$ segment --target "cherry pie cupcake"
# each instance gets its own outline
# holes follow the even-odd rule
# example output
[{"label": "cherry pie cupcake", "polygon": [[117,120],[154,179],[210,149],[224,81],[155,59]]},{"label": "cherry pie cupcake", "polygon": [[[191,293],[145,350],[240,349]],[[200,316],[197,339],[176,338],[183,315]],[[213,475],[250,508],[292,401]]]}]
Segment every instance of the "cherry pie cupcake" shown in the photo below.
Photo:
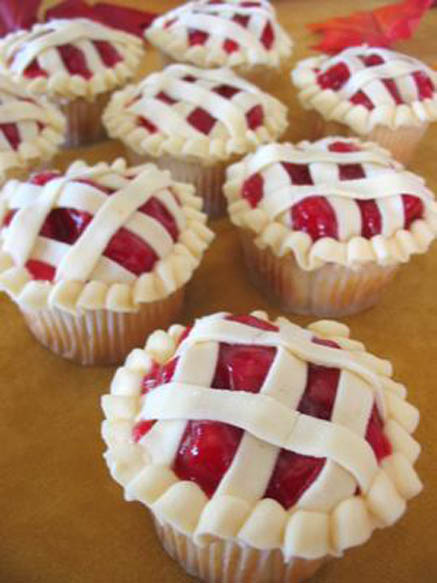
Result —
[{"label": "cherry pie cupcake", "polygon": [[224,3],[213,0],[199,0],[194,2],[189,2],[155,19],[152,24],[145,32],[145,37],[161,52],[165,63],[177,61],[206,68],[224,66],[233,68],[240,75],[268,91],[273,91],[284,74],[288,74],[292,45],[291,39],[277,22],[274,7],[266,0],[245,1],[241,0],[228,0]]},{"label": "cherry pie cupcake", "polygon": [[103,116],[106,129],[111,137],[120,139],[127,148],[127,156],[133,164],[152,159],[159,167],[169,169],[176,180],[193,183],[197,192],[204,200],[206,213],[217,217],[225,211],[225,201],[222,191],[226,166],[259,145],[277,139],[287,127],[287,111],[282,103],[236,75],[230,69],[217,69],[207,70],[185,65],[172,65],[147,77],[137,85],[128,87],[114,94]]},{"label": "cherry pie cupcake", "polygon": [[205,225],[206,217],[199,209],[202,201],[194,195],[193,186],[175,182],[169,174],[150,164],[128,169],[124,160],[120,159],[109,165],[103,162],[91,167],[82,162],[73,163],[63,175],[58,171],[48,171],[33,175],[28,182],[8,181],[0,194],[0,286],[18,305],[31,331],[41,343],[57,354],[83,364],[106,364],[120,362],[133,347],[141,344],[150,332],[160,326],[168,326],[179,314],[184,295],[184,287],[201,261],[202,256],[213,236]]},{"label": "cherry pie cupcake", "polygon": [[304,108],[313,111],[313,138],[329,135],[356,135],[378,143],[391,151],[395,158],[404,163],[409,161],[430,123],[437,119],[437,73],[417,59],[386,49],[363,45],[346,49],[334,56],[323,55],[302,60],[292,72],[292,81],[299,90],[298,97]]},{"label": "cherry pie cupcake", "polygon": [[18,86],[10,82],[7,77],[0,75],[0,186],[9,178],[21,176],[26,173],[29,168],[34,168],[52,159],[65,138],[66,123],[65,118],[58,109],[41,98],[31,97]]},{"label": "cherry pie cupcake", "polygon": [[253,282],[288,311],[321,316],[341,316],[358,312],[375,304],[401,264],[407,262],[413,254],[426,252],[437,233],[437,203],[421,177],[407,171],[384,150],[373,143],[365,143],[353,138],[329,137],[312,143],[304,141],[299,144],[272,144],[264,146],[229,168],[224,191],[228,199],[230,219],[238,228],[249,273]]},{"label": "cherry pie cupcake", "polygon": [[296,583],[312,575],[329,557],[339,557],[347,549],[367,542],[375,528],[391,526],[406,512],[406,501],[418,494],[423,487],[413,467],[421,448],[411,436],[419,421],[419,412],[406,401],[406,388],[392,379],[392,364],[367,353],[362,343],[350,340],[348,327],[332,321],[318,321],[304,330],[281,317],[272,323],[262,311],[244,317],[221,313],[202,318],[189,327],[172,326],[168,332],[158,331],[150,336],[144,349],[135,349],[112,381],[110,394],[103,397],[102,403],[106,418],[102,430],[107,449],[105,456],[112,477],[124,487],[126,500],[142,502],[152,513],[158,534],[166,550],[191,574],[209,583]]},{"label": "cherry pie cupcake", "polygon": [[102,112],[107,103],[112,90],[125,85],[136,73],[143,55],[143,42],[133,35],[111,28],[87,19],[56,19],[48,22],[35,24],[31,30],[20,30],[9,35],[0,41],[0,63],[8,76],[31,93],[44,94],[61,107],[67,117],[68,123],[67,146],[75,146],[87,144],[104,139],[105,135],[101,120]]}]

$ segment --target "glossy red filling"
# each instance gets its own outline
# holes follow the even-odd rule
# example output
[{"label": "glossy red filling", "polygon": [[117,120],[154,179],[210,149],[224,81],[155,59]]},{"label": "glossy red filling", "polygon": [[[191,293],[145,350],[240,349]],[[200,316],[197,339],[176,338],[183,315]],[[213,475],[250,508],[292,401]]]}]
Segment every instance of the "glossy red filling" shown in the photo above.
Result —
[{"label": "glossy red filling", "polygon": [[[196,29],[190,29],[188,32],[188,42],[189,46],[201,46],[205,45],[210,35],[209,33]],[[267,50],[270,50],[274,44],[275,36],[273,28],[270,22],[267,22],[263,29],[260,37],[260,41]],[[223,49],[226,53],[231,54],[240,49],[240,44],[236,41],[227,37],[223,42]],[[244,28],[248,27],[250,16],[243,14],[234,14],[231,20]],[[240,5],[244,7],[255,7],[260,4],[248,2]],[[165,23],[165,29],[175,23],[176,19],[174,19]],[[217,4],[220,2],[210,2],[207,4]]]},{"label": "glossy red filling", "polygon": [[21,141],[20,137],[16,123],[0,123],[0,131],[2,132],[12,148],[12,149],[17,150]]},{"label": "glossy red filling", "polygon": [[[151,271],[158,258],[154,250],[142,239],[122,226],[110,240],[103,254],[107,258],[111,259],[132,273],[138,276]],[[71,245],[75,243],[91,221],[93,216],[86,212],[70,208],[56,208],[49,213],[40,231],[41,236]],[[175,219],[165,206],[157,199],[152,197],[138,210],[158,221],[167,231],[175,242],[179,235],[179,230]],[[37,280],[53,281],[55,274],[55,268],[41,261],[35,260],[29,260],[26,266],[32,277]],[[30,182],[42,186],[51,180],[60,176],[58,172],[44,172],[33,176]],[[77,180],[91,185],[110,196],[113,191],[89,180]],[[8,226],[16,211],[12,210],[4,217],[3,226]]]},{"label": "glossy red filling", "polygon": [[[74,45],[67,43],[68,44],[58,46],[57,49],[62,60],[69,73],[73,75],[78,75],[86,79],[90,79],[93,74],[88,68],[85,56],[82,50]],[[96,40],[92,42],[105,66],[112,69],[117,63],[123,60],[123,58],[112,44],[103,40]],[[41,76],[47,77],[48,73],[38,64],[37,60],[33,60],[25,70],[24,75],[29,78],[33,78]]]},{"label": "glossy red filling", "polygon": [[[197,107],[187,116],[187,122],[199,131],[208,136],[218,120],[206,110],[201,107]],[[260,105],[256,105],[246,112],[246,119],[249,129],[255,130],[264,124],[264,108]],[[221,84],[211,90],[226,99],[231,99],[240,92],[240,88],[225,84]],[[138,124],[144,127],[152,134],[158,131],[157,126],[148,118],[142,116],[138,118]],[[172,105],[178,101],[162,91],[154,97],[170,105]],[[192,83],[197,81],[195,77],[188,75],[181,80]]]},{"label": "glossy red filling", "polygon": [[[331,89],[336,92],[343,87],[350,77],[350,71],[348,67],[345,63],[337,63],[324,72],[320,72],[317,77],[317,82],[322,89]],[[429,76],[423,71],[418,71],[411,74],[416,84],[419,100],[423,100],[428,98],[432,98],[435,92],[435,87],[433,82]],[[381,80],[397,105],[403,104],[404,100],[400,94],[395,80],[389,78]],[[350,97],[350,101],[356,105],[363,105],[366,109],[371,110],[376,106],[364,92],[360,90]],[[383,64],[384,62],[383,58],[377,54],[372,54],[359,57],[367,68]]]},{"label": "glossy red filling", "polygon": [[[209,497],[213,495],[225,473],[233,461],[243,434],[242,429],[220,422],[204,420],[188,422],[172,468],[180,479],[195,481]],[[219,355],[211,390],[215,388],[259,393],[275,357],[276,349],[272,347],[234,345],[222,343],[219,350]],[[318,476],[326,460],[281,450],[278,456],[274,470],[264,495],[277,501],[285,508],[291,508]],[[306,388],[297,409],[304,414],[327,420],[332,416],[340,374],[338,369],[309,364]],[[366,438],[379,461],[391,453],[391,446],[383,431],[383,424],[375,405],[367,427]],[[174,359],[163,366],[154,363],[151,371],[143,380],[143,393],[147,393],[158,386],[171,380],[178,360]],[[277,331],[275,326],[251,316],[234,316],[227,318],[264,330]],[[155,421],[141,421],[134,427],[132,437],[137,443],[150,429]],[[315,343],[339,349],[337,343],[314,338]],[[184,336],[190,333],[190,327]]]},{"label": "glossy red filling", "polygon": [[[327,236],[338,240],[338,226],[335,212],[327,197],[313,195],[305,198],[291,207],[290,212],[291,229],[307,233],[314,241]],[[356,199],[361,214],[362,224],[360,236],[369,239],[382,233],[382,217],[375,200],[360,200]],[[241,193],[253,209],[260,203],[264,195],[264,180],[261,174],[256,173],[248,177],[243,184]],[[424,213],[424,206],[422,201],[417,197],[403,193],[402,198],[404,210],[404,229],[409,229],[414,221],[423,217]],[[308,165],[283,162],[282,166],[289,175],[291,183],[297,185],[309,185],[313,184]],[[354,163],[339,164],[338,178],[342,181],[364,179],[365,175],[362,165]],[[329,147],[330,151],[343,152],[352,152],[360,150],[356,145],[346,142],[333,142]]]}]

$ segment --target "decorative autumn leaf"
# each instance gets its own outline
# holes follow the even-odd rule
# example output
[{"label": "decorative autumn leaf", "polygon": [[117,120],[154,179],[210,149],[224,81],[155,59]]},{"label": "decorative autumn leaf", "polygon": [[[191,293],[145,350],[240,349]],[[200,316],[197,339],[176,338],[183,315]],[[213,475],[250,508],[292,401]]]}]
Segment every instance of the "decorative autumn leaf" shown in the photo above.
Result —
[{"label": "decorative autumn leaf", "polygon": [[323,35],[321,42],[313,48],[326,53],[336,53],[347,47],[365,43],[371,46],[380,46],[389,47],[397,40],[409,38],[417,27],[423,15],[433,5],[433,0],[404,0],[370,11],[358,12],[346,17],[333,18],[323,22],[314,23],[307,25],[310,30],[319,34]]},{"label": "decorative autumn leaf", "polygon": [[4,36],[8,33],[19,29],[32,27],[31,26],[36,22],[38,10],[42,0],[0,0],[0,36]]},{"label": "decorative autumn leaf", "polygon": [[143,36],[143,32],[151,23],[156,16],[156,14],[149,12],[145,12],[132,8],[124,7],[102,2],[92,5],[88,4],[82,0],[66,0],[46,11],[45,20],[56,18],[70,18],[85,17],[102,23],[115,28],[121,29],[141,37]]}]

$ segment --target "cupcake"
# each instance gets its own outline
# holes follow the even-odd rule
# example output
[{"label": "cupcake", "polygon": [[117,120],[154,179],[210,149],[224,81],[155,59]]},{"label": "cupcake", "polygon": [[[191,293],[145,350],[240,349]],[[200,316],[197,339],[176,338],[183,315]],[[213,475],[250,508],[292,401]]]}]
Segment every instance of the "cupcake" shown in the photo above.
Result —
[{"label": "cupcake", "polygon": [[161,72],[153,73],[135,86],[129,86],[113,95],[103,117],[108,134],[114,138],[119,138],[126,147],[128,159],[134,164],[152,160],[160,167],[170,169],[175,179],[194,184],[199,195],[203,198],[206,212],[216,217],[225,211],[225,200],[222,193],[226,165],[252,150],[258,145],[278,138],[287,127],[287,109],[278,101],[236,75],[229,69],[207,70],[185,65],[170,65]]},{"label": "cupcake", "polygon": [[0,74],[0,185],[10,178],[25,175],[29,168],[35,168],[42,165],[54,156],[65,138],[66,123],[65,118],[58,109],[41,98],[31,97],[18,86],[10,82],[8,78]]},{"label": "cupcake", "polygon": [[232,67],[240,75],[266,90],[272,91],[288,70],[292,47],[291,39],[278,23],[273,6],[267,0],[256,0],[249,3],[242,0],[229,0],[225,2],[217,2],[213,0],[200,0],[193,2],[189,2],[156,18],[145,32],[145,38],[160,51],[164,63],[179,62],[190,64],[205,68],[222,67]]},{"label": "cupcake", "polygon": [[12,33],[0,41],[0,63],[6,74],[21,86],[32,93],[45,95],[64,110],[68,122],[67,147],[89,144],[105,138],[105,134],[101,121],[102,112],[107,103],[112,90],[123,85],[136,74],[143,52],[142,41],[133,35],[111,28],[87,19],[55,19],[45,23],[35,24],[30,31],[22,30]]},{"label": "cupcake", "polygon": [[112,381],[111,394],[104,396],[102,403],[106,418],[102,430],[107,449],[105,456],[112,477],[123,486],[126,500],[138,501],[149,508],[164,548],[187,572],[209,583],[295,583],[309,577],[330,557],[340,557],[345,549],[366,543],[374,529],[393,525],[404,513],[407,500],[418,494],[423,487],[413,467],[421,448],[411,436],[420,418],[417,410],[406,401],[406,389],[391,378],[391,364],[368,353],[360,342],[350,340],[348,327],[332,321],[318,321],[304,330],[281,317],[272,323],[262,311],[247,316],[231,316],[223,312],[202,318],[187,328],[172,326],[168,332],[158,331],[150,336],[144,349],[135,349]]},{"label": "cupcake", "polygon": [[355,138],[329,137],[312,143],[305,141],[298,144],[272,144],[260,147],[256,152],[229,168],[224,191],[228,199],[230,219],[238,228],[249,274],[255,284],[286,311],[323,316],[341,316],[361,311],[375,304],[401,264],[407,262],[414,253],[425,253],[437,234],[437,203],[421,177],[407,171],[384,150],[372,143],[364,143]]},{"label": "cupcake", "polygon": [[437,73],[417,59],[386,49],[363,45],[346,49],[334,56],[323,55],[306,59],[298,63],[292,74],[292,81],[299,91],[298,97],[303,107],[313,112],[311,123],[313,138],[329,135],[357,135],[364,139],[373,141],[390,150],[394,157],[404,163],[408,162],[431,122],[437,120]]},{"label": "cupcake", "polygon": [[179,314],[184,295],[184,287],[198,265],[213,233],[205,226],[205,215],[198,210],[202,202],[194,195],[192,186],[175,182],[167,173],[150,164],[128,169],[124,160],[120,159],[109,165],[103,162],[91,167],[82,162],[73,163],[64,174],[53,171],[34,174],[28,182],[8,181],[0,194],[0,286],[17,304],[34,336],[45,346],[57,354],[83,364],[110,364],[119,362],[153,330],[161,326],[168,326]]}]

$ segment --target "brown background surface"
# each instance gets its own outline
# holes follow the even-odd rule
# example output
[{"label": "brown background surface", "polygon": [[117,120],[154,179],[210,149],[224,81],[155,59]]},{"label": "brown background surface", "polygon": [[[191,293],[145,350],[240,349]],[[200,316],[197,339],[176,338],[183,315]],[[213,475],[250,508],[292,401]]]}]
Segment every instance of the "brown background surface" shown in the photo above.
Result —
[{"label": "brown background surface", "polygon": [[[0,306],[0,583],[86,583],[103,581],[114,583],[179,583],[191,580],[161,549],[146,510],[138,504],[123,502],[121,489],[110,479],[102,458],[104,446],[99,436],[102,417],[99,405],[100,395],[107,391],[114,368],[80,368],[47,352],[30,335],[13,303],[2,295]],[[380,305],[366,313],[343,320],[352,327],[353,336],[365,342],[372,351],[393,361],[397,378],[408,386],[411,401],[422,410],[422,420],[417,435],[424,449],[417,467],[425,485],[425,491],[409,505],[408,511],[397,526],[376,533],[366,545],[348,551],[343,559],[331,562],[311,580],[315,583],[431,583],[437,581],[437,476],[437,360],[437,243],[429,254],[417,257],[403,269]],[[250,286],[246,278],[235,235],[229,223],[224,219],[213,224],[217,237],[190,285],[188,299],[181,320],[185,322],[214,310],[242,312],[258,308],[267,309],[272,316],[279,313]],[[378,6],[384,2],[317,0],[284,0],[276,3],[281,20],[296,40],[295,58],[303,57],[313,40],[303,27],[305,22]],[[412,41],[399,43],[398,47],[437,66],[437,9],[427,15]],[[428,133],[412,166],[414,170],[425,176],[431,188],[437,191],[437,130],[436,126]],[[119,146],[108,143],[63,155],[61,164],[79,157],[92,161],[112,159],[121,154]],[[305,137],[305,117],[295,104],[285,78],[283,92],[291,106],[291,140]],[[168,0],[131,0],[130,5],[162,11],[176,4]],[[144,69],[156,67],[155,55],[149,50]],[[304,324],[311,319],[294,316],[295,321]]]}]

